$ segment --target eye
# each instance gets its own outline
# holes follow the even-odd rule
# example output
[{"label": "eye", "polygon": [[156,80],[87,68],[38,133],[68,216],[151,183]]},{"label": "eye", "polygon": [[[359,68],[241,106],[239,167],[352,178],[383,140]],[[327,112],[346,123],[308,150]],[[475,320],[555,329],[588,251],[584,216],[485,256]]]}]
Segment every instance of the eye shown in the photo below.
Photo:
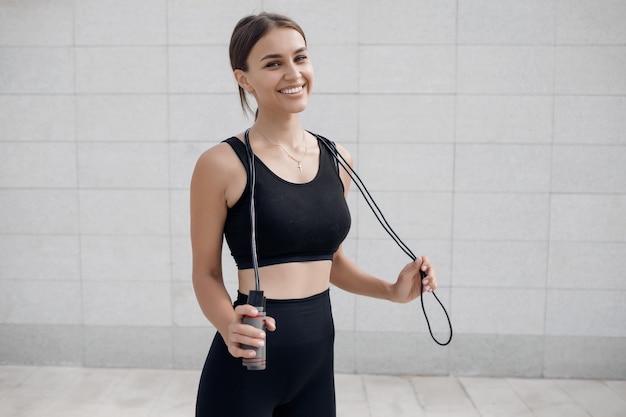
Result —
[{"label": "eye", "polygon": [[297,57],[296,55],[295,61],[298,62],[304,61],[308,59],[308,56],[304,55],[298,55]]},{"label": "eye", "polygon": [[276,61],[270,61],[272,62],[268,62],[265,66],[267,68],[275,68],[279,66],[280,66],[280,62]]}]

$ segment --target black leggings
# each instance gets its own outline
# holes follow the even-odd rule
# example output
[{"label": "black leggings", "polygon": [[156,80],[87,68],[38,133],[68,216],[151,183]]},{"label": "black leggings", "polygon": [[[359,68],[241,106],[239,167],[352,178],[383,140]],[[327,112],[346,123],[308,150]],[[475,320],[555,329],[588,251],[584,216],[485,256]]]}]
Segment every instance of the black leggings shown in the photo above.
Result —
[{"label": "black leggings", "polygon": [[[196,417],[336,417],[333,359],[334,329],[329,293],[327,289],[322,293],[305,299],[285,300],[267,300],[267,315],[276,318],[277,328],[275,332],[267,331],[267,369],[262,371],[248,371],[242,364],[242,360],[231,356],[220,334],[216,333],[201,375],[196,406]],[[247,296],[240,293],[234,306],[247,303]]]}]

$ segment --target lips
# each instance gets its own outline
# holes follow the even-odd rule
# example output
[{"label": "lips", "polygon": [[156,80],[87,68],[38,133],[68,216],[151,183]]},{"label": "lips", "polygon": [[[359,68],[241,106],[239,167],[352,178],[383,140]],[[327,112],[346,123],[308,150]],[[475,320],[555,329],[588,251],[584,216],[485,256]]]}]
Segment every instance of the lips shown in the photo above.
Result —
[{"label": "lips", "polygon": [[290,95],[291,94],[296,94],[302,91],[304,87],[304,85],[299,85],[301,86],[286,88],[278,91],[282,94]]}]

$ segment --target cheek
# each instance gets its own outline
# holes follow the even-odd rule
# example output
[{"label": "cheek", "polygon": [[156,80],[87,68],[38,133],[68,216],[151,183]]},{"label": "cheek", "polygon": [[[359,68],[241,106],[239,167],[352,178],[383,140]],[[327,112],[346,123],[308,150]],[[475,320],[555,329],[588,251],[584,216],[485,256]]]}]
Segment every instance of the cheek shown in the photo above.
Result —
[{"label": "cheek", "polygon": [[314,69],[312,65],[310,65],[309,68],[308,67],[306,71],[303,71],[303,74],[307,79],[309,87],[308,86],[309,91],[311,90],[314,84],[315,75],[314,73]]},{"label": "cheek", "polygon": [[254,91],[254,95],[264,95],[273,92],[276,85],[276,80],[272,79],[275,78],[266,76],[264,77],[260,77],[252,79],[252,84]]}]

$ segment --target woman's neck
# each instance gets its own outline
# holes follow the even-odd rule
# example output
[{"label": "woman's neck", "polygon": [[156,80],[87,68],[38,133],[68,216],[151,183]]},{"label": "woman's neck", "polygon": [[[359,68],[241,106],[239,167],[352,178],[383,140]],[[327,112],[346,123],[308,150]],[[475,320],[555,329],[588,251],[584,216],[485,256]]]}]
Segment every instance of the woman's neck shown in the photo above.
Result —
[{"label": "woman's neck", "polygon": [[302,129],[298,115],[290,115],[291,117],[284,118],[266,117],[260,114],[254,124],[254,128],[264,136],[268,138],[273,142],[282,144],[288,146],[296,146],[302,142]]}]

